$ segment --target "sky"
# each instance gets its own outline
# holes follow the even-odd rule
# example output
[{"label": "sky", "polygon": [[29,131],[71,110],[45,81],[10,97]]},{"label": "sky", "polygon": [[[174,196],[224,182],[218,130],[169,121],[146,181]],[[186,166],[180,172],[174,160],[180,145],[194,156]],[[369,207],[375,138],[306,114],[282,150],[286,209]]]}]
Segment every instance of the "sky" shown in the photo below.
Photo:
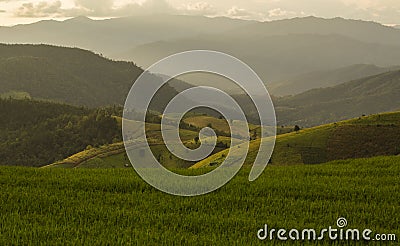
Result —
[{"label": "sky", "polygon": [[233,18],[248,19],[263,21],[309,16],[328,18],[341,17],[349,19],[358,19],[372,21],[390,25],[400,24],[400,0],[0,0],[0,26],[7,26],[30,23],[45,19],[54,19],[61,20],[78,16],[88,16],[95,19],[101,19],[126,16],[164,13],[169,14],[199,15],[210,16],[225,16]]}]

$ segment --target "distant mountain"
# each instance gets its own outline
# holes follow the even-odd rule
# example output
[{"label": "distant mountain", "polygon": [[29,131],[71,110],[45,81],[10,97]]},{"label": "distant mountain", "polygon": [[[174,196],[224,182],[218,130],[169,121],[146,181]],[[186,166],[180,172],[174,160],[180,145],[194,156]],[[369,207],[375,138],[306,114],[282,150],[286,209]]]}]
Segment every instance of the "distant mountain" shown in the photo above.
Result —
[{"label": "distant mountain", "polygon": [[[43,45],[8,45],[0,44],[0,94],[15,92],[25,93],[28,97],[44,99],[78,105],[93,107],[116,104],[120,105],[124,104],[128,93],[135,79],[144,71],[132,63],[112,61],[101,56],[88,51],[75,48],[66,48]],[[159,92],[153,109],[158,109],[178,93],[171,86],[165,86]],[[161,78],[153,76],[149,77],[155,81]]]},{"label": "distant mountain", "polygon": [[297,34],[311,34],[328,35],[335,34],[351,38],[363,42],[391,45],[399,45],[400,41],[400,31],[394,30],[393,28],[374,22],[339,18],[327,19],[310,16],[310,17],[287,19],[267,22],[255,23],[250,24],[244,28],[239,28],[234,31],[239,35],[249,35],[249,37]]},{"label": "distant mountain", "polygon": [[303,126],[313,126],[321,124],[334,122],[355,117],[383,112],[395,111],[400,109],[400,70],[398,70],[344,83],[330,88],[316,89],[311,90],[298,95],[280,98],[275,98],[275,106],[279,124],[284,125],[290,125],[297,124]]},{"label": "distant mountain", "polygon": [[177,52],[195,49],[206,49],[222,51],[233,55],[241,59],[250,65],[260,74],[264,81],[272,82],[288,80],[295,76],[311,72],[325,70],[333,70],[356,64],[372,64],[382,67],[400,65],[400,30],[372,22],[349,20],[339,18],[331,19],[325,19],[313,17],[297,18],[287,20],[263,22],[249,21],[225,18],[211,18],[195,16],[152,15],[109,19],[105,20],[94,20],[84,17],[79,17],[64,21],[42,21],[34,24],[0,28],[0,42],[11,43],[43,43],[83,48],[97,52],[116,59],[123,59],[136,62],[140,66],[145,67],[166,56]]},{"label": "distant mountain", "polygon": [[334,86],[339,84],[345,82],[370,76],[375,75],[389,71],[393,70],[400,69],[399,67],[394,67],[384,68],[373,65],[361,64],[357,64],[359,65],[354,65],[337,69],[312,72],[296,76],[285,81],[274,83],[269,86],[269,92],[276,96],[281,96],[298,94],[314,88],[321,88]]},{"label": "distant mountain", "polygon": [[108,56],[121,53],[137,45],[162,40],[172,39],[197,35],[202,34],[214,34],[222,32],[251,23],[253,21],[234,20],[226,18],[210,18],[198,16],[153,15],[141,16],[118,18],[102,20],[93,20],[86,17],[79,17],[63,21],[48,20],[26,25],[19,25],[11,27],[0,27],[0,42],[5,43],[51,44],[72,47],[77,47],[94,51]]},{"label": "distant mountain", "polygon": [[173,54],[179,52],[196,49],[204,49],[221,51],[235,56],[247,63],[258,73],[265,82],[270,82],[286,80],[298,75],[315,71],[326,70],[331,70],[356,64],[373,64],[384,67],[400,65],[400,38],[398,45],[391,45],[375,43],[368,43],[344,36],[335,34],[326,35],[318,34],[298,34],[276,35],[271,36],[265,35],[239,35],[235,32],[230,32],[222,35],[210,35],[184,39],[179,39],[171,41],[161,41],[139,46],[132,50],[125,53],[125,59],[134,59],[140,64],[147,66],[165,57]]}]

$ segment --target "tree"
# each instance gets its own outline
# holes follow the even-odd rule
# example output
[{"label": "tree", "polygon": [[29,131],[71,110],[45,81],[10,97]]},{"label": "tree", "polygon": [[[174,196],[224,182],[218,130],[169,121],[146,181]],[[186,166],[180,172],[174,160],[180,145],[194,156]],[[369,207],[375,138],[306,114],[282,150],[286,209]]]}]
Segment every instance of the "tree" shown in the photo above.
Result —
[{"label": "tree", "polygon": [[295,125],[294,130],[296,132],[300,131],[302,129],[297,125]]}]

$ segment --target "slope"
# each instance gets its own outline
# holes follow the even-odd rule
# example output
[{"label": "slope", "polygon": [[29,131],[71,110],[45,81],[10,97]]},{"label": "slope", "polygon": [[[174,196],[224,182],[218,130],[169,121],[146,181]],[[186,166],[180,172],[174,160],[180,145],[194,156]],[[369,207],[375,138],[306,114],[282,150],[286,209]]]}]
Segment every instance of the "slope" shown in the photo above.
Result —
[{"label": "slope", "polygon": [[160,41],[138,46],[131,50],[126,52],[126,59],[135,60],[139,65],[147,66],[167,56],[180,52],[196,49],[216,50],[230,54],[244,61],[254,69],[266,83],[270,83],[287,79],[297,75],[320,70],[330,70],[352,65],[357,64],[374,64],[378,66],[394,66],[399,65],[400,55],[399,45],[394,45],[376,43],[361,41],[341,35],[335,34],[312,34],[308,33],[276,35],[262,35],[264,34],[252,35],[250,39],[248,35],[239,35],[234,32],[230,32],[223,35],[200,35],[192,38],[178,39],[166,41]]},{"label": "slope", "polygon": [[317,71],[304,74],[293,77],[281,82],[271,83],[268,88],[271,93],[276,96],[281,96],[298,94],[312,89],[319,88],[323,88],[330,87],[349,81],[363,78],[371,76],[398,69],[398,67],[379,67],[374,65],[362,64],[359,64],[337,69],[329,70]]},{"label": "slope", "polygon": [[290,125],[313,126],[347,119],[359,116],[393,111],[400,109],[400,70],[398,70],[344,83],[334,87],[319,89],[314,89],[298,95],[280,98],[275,99],[276,112],[278,116],[279,124],[286,125]]},{"label": "slope", "polygon": [[[362,117],[337,123],[325,125],[277,136],[274,152],[270,162],[274,165],[313,164],[322,163],[334,160],[348,159],[400,154],[400,140],[398,137],[400,134],[400,112],[396,112]],[[192,168],[198,168],[219,165],[227,155],[229,150],[225,150],[195,164]],[[250,166],[254,161],[257,154],[260,140],[256,140],[251,143],[249,152],[245,163]]]},{"label": "slope", "polygon": [[91,109],[47,102],[24,100],[0,99],[0,163],[7,165],[32,166],[42,166],[67,157],[84,149],[88,146],[98,146],[114,142],[121,141],[120,128],[117,122],[112,116],[115,112],[113,108]]},{"label": "slope", "polygon": [[[134,80],[144,71],[132,63],[112,61],[92,52],[75,48],[67,48],[43,45],[8,45],[0,44],[0,94],[15,91],[28,93],[33,98],[47,99],[75,105],[82,105],[93,107],[117,104],[123,104]],[[156,109],[170,98],[177,94],[175,90],[169,86],[165,86],[159,92],[153,109]],[[160,78],[154,76],[150,79],[160,80]]]}]

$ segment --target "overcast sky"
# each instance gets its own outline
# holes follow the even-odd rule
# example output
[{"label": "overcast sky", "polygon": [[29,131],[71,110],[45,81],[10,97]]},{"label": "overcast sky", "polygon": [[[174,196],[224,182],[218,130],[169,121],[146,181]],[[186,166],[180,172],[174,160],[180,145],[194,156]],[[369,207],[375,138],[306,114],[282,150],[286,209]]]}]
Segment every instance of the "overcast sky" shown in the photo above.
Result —
[{"label": "overcast sky", "polygon": [[64,19],[83,15],[98,18],[118,17],[122,16],[163,13],[214,16],[226,16],[234,18],[251,19],[263,21],[297,17],[298,16],[315,16],[328,18],[337,17],[341,17],[353,19],[371,20],[385,24],[400,24],[400,0],[0,0],[0,25],[13,25],[23,23],[29,23],[44,19]]}]

